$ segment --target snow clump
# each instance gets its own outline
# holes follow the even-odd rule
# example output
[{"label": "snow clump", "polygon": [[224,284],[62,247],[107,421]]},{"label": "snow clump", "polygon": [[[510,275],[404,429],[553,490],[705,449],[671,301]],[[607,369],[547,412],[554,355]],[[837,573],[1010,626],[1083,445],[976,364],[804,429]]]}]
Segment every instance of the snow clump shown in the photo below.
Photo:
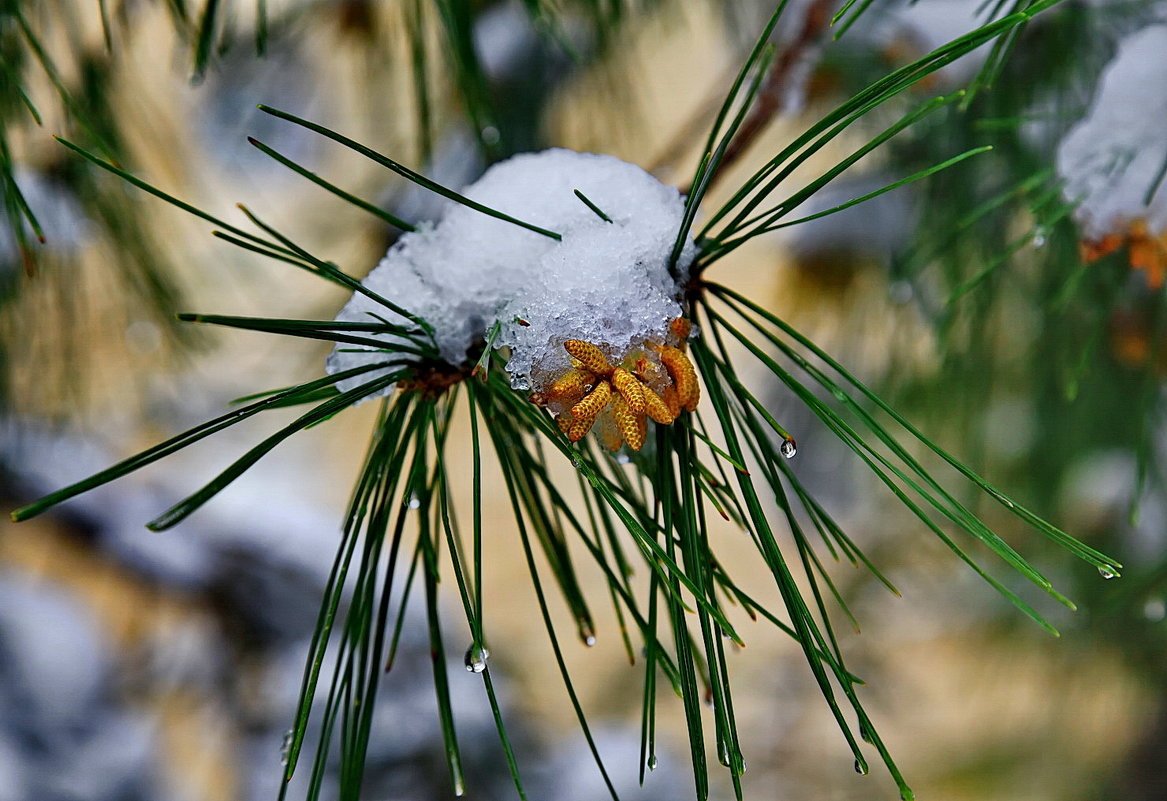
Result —
[{"label": "snow clump", "polygon": [[[563,236],[560,241],[450,201],[438,223],[402,235],[363,283],[369,289],[430,323],[443,361],[465,367],[496,322],[501,326],[493,346],[511,351],[507,367],[515,389],[538,389],[571,366],[562,343],[571,338],[595,343],[616,361],[648,340],[664,340],[671,320],[681,315],[681,287],[667,265],[684,213],[683,198],[675,188],[665,186],[640,168],[608,156],[555,149],[517,156],[495,165],[461,194],[483,205]],[[381,318],[400,324],[405,320],[359,292],[340,311],[337,321],[369,322]],[[326,367],[330,375],[386,358],[376,350],[352,352],[342,345],[329,356]],[[690,240],[679,259],[677,273],[683,280],[696,249]],[[606,222],[575,195],[577,189],[612,220]],[[339,383],[342,390],[352,389],[370,378],[366,375]]]},{"label": "snow clump", "polygon": [[1058,148],[1057,166],[1068,199],[1080,203],[1074,215],[1087,240],[1101,240],[1109,235],[1120,234],[1140,220],[1153,236],[1167,231],[1167,182],[1160,173],[1167,158],[1167,136],[1163,127],[1167,119],[1167,25],[1151,25],[1123,39],[1116,55],[1103,72],[1089,113],[1069,131]]}]

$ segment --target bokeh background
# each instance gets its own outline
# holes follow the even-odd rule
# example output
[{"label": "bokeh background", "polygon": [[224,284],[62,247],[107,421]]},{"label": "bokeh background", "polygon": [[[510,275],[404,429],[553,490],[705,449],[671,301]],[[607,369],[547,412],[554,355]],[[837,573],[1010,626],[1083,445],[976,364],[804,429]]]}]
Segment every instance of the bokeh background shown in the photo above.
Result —
[{"label": "bokeh background", "polygon": [[[390,227],[270,161],[246,142],[250,135],[407,220],[432,219],[442,208],[427,194],[314,135],[258,112],[260,102],[321,122],[456,188],[508,153],[553,145],[617,155],[684,189],[720,99],[770,10],[764,3],[561,3],[535,18],[520,2],[269,1],[263,56],[256,54],[257,3],[7,1],[1,12],[6,230],[0,232],[0,501],[10,510],[218,413],[235,397],[317,376],[327,348],[253,333],[198,330],[173,323],[176,310],[329,320],[346,298],[335,287],[212,238],[213,227],[92,168],[51,138],[61,133],[196,206],[243,225],[237,201],[358,276],[374,266],[394,237]],[[1063,633],[1056,640],[1025,619],[907,515],[780,386],[761,386],[769,407],[800,440],[794,468],[902,591],[901,599],[846,563],[832,570],[862,629],[835,617],[870,710],[919,798],[1071,801],[1167,799],[1167,543],[1162,475],[1163,286],[1137,247],[1163,254],[1159,231],[1092,254],[1055,170],[1058,144],[1087,110],[1120,41],[1167,18],[1162,3],[1064,3],[1040,17],[1021,34],[991,90],[863,160],[800,213],[827,209],[978,144],[994,144],[993,156],[846,211],[757,240],[716,266],[717,278],[779,313],[908,413],[926,433],[1040,513],[1127,565],[1122,579],[1107,581],[984,503],[977,509],[1081,607],[1075,614],[1027,594]],[[189,521],[161,534],[142,527],[290,417],[251,422],[25,524],[0,523],[0,799],[251,801],[278,793],[282,748],[347,498],[375,413],[370,404],[293,438]],[[769,89],[760,131],[714,190],[723,194],[853,90],[977,25],[979,2],[924,0],[914,5],[876,2],[838,43],[824,24],[834,5],[793,1],[775,38],[791,65]],[[532,799],[606,798],[556,672],[499,479],[485,477],[489,540],[485,589],[495,674]],[[895,799],[895,785],[878,769],[859,777],[795,643],[742,620],[748,646],[731,654],[750,798]],[[622,798],[675,799],[692,792],[681,702],[662,696],[659,768],[637,787],[641,685],[610,614],[599,617],[596,647],[568,643],[570,665]],[[433,697],[428,635],[421,615],[406,625],[401,654],[383,686],[366,779],[366,798],[451,798]],[[460,666],[468,632],[450,623],[451,684],[472,799],[514,797],[479,678]],[[792,181],[809,181],[895,119],[896,107],[847,133]],[[769,584],[746,537],[725,526],[717,546],[761,595]],[[949,67],[914,89],[906,104],[975,81],[984,51]],[[19,217],[16,186],[44,228],[43,244]],[[442,25],[442,12],[462,14],[461,41]],[[602,576],[581,565],[602,610]],[[470,70],[457,42],[470,41],[477,64]],[[448,620],[461,616],[451,587]],[[723,776],[714,797],[733,797]]]}]

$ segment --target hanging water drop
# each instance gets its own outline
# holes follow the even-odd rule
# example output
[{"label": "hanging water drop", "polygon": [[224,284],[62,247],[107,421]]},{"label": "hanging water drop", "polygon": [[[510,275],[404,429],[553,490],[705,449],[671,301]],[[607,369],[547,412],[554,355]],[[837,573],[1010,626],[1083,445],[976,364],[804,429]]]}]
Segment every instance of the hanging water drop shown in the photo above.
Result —
[{"label": "hanging water drop", "polygon": [[866,775],[869,773],[869,769],[868,765],[864,762],[862,762],[858,759],[856,759],[853,766],[856,773],[860,775]]},{"label": "hanging water drop", "polygon": [[280,749],[280,763],[282,767],[287,767],[289,763],[293,739],[293,729],[287,729],[283,736]]},{"label": "hanging water drop", "polygon": [[648,758],[647,762],[647,766],[650,771],[655,771],[657,764],[657,758],[655,754],[651,754]]},{"label": "hanging water drop", "polygon": [[1102,578],[1107,580],[1119,577],[1120,575],[1116,568],[1110,565],[1102,565],[1098,567],[1098,571]]},{"label": "hanging water drop", "polygon": [[873,743],[873,739],[871,733],[867,727],[867,726],[861,723],[859,726],[859,733],[862,740],[869,743]]},{"label": "hanging water drop", "polygon": [[797,452],[797,446],[795,440],[791,437],[786,437],[780,445],[780,454],[787,459],[792,458]]},{"label": "hanging water drop", "polygon": [[407,507],[412,510],[419,509],[421,505],[421,501],[419,496],[415,493],[410,495],[410,496],[407,502]]},{"label": "hanging water drop", "polygon": [[583,644],[587,647],[594,647],[597,641],[595,635],[589,634],[583,638]]},{"label": "hanging water drop", "polygon": [[477,643],[472,643],[466,652],[464,661],[466,669],[473,673],[481,673],[485,671],[490,654],[489,650]]},{"label": "hanging water drop", "polygon": [[615,461],[619,464],[626,465],[632,462],[630,455],[626,451],[622,450],[615,455]]}]

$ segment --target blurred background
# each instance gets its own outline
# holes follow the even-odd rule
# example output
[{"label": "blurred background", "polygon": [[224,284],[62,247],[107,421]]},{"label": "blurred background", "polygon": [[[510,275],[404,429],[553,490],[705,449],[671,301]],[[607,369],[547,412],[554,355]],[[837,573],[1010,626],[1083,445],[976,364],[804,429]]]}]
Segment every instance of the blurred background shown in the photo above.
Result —
[{"label": "blurred background", "polygon": [[[1030,623],[930,535],[781,386],[760,386],[761,396],[800,442],[793,468],[903,592],[896,599],[866,572],[838,564],[831,572],[862,628],[834,619],[869,709],[918,796],[925,799],[1167,799],[1167,547],[1163,405],[1167,192],[1162,191],[1167,60],[1154,44],[1167,28],[1167,3],[1062,2],[1040,15],[999,53],[986,47],[936,73],[846,132],[790,182],[818,176],[928,96],[973,84],[969,99],[904,132],[812,198],[797,217],[828,209],[984,143],[994,152],[846,211],[758,239],[715,266],[715,277],[777,313],[852,369],[933,438],[1027,505],[1127,567],[1110,582],[985,503],[973,507],[1079,605],[1071,614],[996,572],[1062,630],[1057,640]],[[346,298],[342,289],[212,238],[212,223],[185,214],[85,161],[54,140],[56,133],[233,225],[247,224],[237,202],[358,277],[378,262],[396,230],[300,177],[248,145],[248,135],[407,221],[432,220],[443,208],[427,194],[322,138],[257,111],[263,102],[324,124],[456,188],[508,154],[552,145],[616,155],[685,190],[720,102],[773,7],[763,3],[584,0],[554,4],[457,0],[154,0],[0,2],[0,181],[0,501],[8,511],[222,412],[233,398],[318,376],[327,347],[263,334],[193,328],[174,322],[175,311],[329,320]],[[160,534],[143,526],[291,417],[255,420],[21,525],[0,521],[0,799],[243,801],[277,796],[284,744],[348,496],[376,414],[372,403],[294,437],[187,522]],[[708,209],[836,104],[888,72],[983,23],[994,10],[966,0],[874,1],[836,42],[832,2],[792,0],[773,36],[780,49],[745,142],[715,187]],[[531,799],[607,798],[555,670],[499,478],[484,476],[490,539],[484,585],[496,678]],[[878,768],[860,777],[795,643],[741,616],[746,647],[731,654],[750,798],[895,799],[895,784]],[[566,642],[570,665],[621,798],[675,799],[692,793],[681,702],[662,695],[659,767],[638,787],[640,685],[610,613],[599,618],[596,648]],[[419,610],[381,693],[364,786],[369,799],[452,797],[434,703],[428,632]],[[467,630],[448,625],[451,685],[471,798],[514,798],[479,677],[462,669]],[[747,538],[726,525],[718,547],[748,583],[768,585]],[[581,565],[602,608],[601,574]],[[450,587],[447,620],[462,616]],[[722,775],[713,796],[733,797]]]}]

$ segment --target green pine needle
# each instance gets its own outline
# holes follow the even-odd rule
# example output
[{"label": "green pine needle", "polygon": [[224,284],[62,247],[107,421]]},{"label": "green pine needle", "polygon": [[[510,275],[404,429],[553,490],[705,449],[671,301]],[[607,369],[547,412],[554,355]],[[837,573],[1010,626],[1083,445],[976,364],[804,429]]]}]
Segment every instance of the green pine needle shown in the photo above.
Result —
[{"label": "green pine needle", "polygon": [[259,150],[285,166],[348,202],[378,217],[403,231],[415,231],[416,227],[402,220],[381,208],[351,194],[343,190],[296,163],[254,138],[249,136],[246,140]]},{"label": "green pine needle", "polygon": [[527,222],[522,221],[472,200],[431,180],[387,157],[359,143],[325,127],[280,110],[262,104],[257,107],[263,112],[298,125],[333,140],[383,166],[426,189],[484,214],[510,223],[558,241],[562,239],[561,235]]}]

